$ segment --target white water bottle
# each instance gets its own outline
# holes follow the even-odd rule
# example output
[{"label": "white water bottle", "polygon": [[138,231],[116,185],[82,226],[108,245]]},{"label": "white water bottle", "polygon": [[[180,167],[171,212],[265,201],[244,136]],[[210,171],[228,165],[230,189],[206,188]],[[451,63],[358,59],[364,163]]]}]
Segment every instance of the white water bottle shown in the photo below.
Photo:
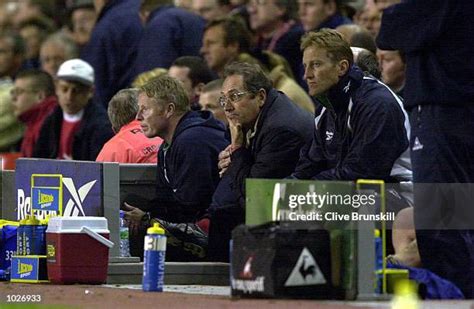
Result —
[{"label": "white water bottle", "polygon": [[120,212],[120,257],[130,257],[129,244],[129,229],[126,222],[124,218],[124,213],[121,209]]}]

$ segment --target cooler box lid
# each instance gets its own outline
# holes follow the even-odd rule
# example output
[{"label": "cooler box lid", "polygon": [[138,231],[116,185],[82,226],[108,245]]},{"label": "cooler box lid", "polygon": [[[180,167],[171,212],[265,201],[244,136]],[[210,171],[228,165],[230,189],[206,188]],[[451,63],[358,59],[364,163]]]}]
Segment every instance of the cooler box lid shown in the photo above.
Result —
[{"label": "cooler box lid", "polygon": [[82,227],[87,227],[99,234],[110,233],[108,229],[107,219],[103,217],[87,217],[56,217],[50,218],[46,232],[49,233],[81,233]]}]

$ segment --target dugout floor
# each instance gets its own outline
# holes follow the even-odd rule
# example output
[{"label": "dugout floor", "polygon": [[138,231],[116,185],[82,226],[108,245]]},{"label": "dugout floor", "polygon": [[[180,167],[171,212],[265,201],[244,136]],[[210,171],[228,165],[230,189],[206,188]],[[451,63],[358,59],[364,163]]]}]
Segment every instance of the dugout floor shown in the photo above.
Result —
[{"label": "dugout floor", "polygon": [[[255,308],[263,309],[268,308],[321,308],[325,309],[354,308],[391,308],[391,301],[375,302],[356,302],[289,300],[261,300],[233,299],[229,297],[229,287],[205,286],[181,286],[173,285],[167,286],[165,293],[146,293],[141,291],[139,285],[114,285],[94,286],[78,285],[24,284],[0,282],[0,308],[45,308],[49,309],[60,308],[151,308]],[[420,303],[420,308],[461,309],[474,309],[474,301],[426,301]],[[25,303],[7,302],[11,295],[40,295],[42,301]]]}]

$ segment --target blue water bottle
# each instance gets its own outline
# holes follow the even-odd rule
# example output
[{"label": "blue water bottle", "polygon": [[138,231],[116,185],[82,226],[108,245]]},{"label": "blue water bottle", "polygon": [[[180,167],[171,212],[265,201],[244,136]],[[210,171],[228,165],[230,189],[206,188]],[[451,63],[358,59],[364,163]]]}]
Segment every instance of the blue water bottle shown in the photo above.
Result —
[{"label": "blue water bottle", "polygon": [[154,223],[153,227],[147,228],[147,235],[145,236],[144,249],[144,256],[143,279],[142,285],[143,287],[143,291],[149,291],[162,292],[164,284],[165,257],[166,249],[166,238],[164,230],[160,227],[158,223]]},{"label": "blue water bottle", "polygon": [[36,250],[37,246],[38,248],[36,226],[40,225],[39,224],[39,221],[33,216],[35,215],[28,215],[23,228],[23,254],[26,255],[37,255],[38,253]]},{"label": "blue water bottle", "polygon": [[25,255],[24,248],[24,229],[26,221],[26,219],[23,219],[19,221],[19,225],[17,229],[17,247],[16,254],[19,255]]},{"label": "blue water bottle", "polygon": [[383,247],[382,240],[379,229],[375,229],[374,232],[375,255],[375,271],[376,275],[375,290],[376,293],[381,294],[382,292],[382,285],[383,275],[382,271],[383,265]]}]

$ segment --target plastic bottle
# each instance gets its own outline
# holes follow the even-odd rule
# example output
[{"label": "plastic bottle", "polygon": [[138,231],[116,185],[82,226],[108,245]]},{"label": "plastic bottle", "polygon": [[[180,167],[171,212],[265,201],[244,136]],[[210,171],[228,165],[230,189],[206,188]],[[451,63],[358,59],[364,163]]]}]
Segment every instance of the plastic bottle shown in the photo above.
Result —
[{"label": "plastic bottle", "polygon": [[417,286],[415,282],[408,280],[401,280],[396,283],[395,288],[395,294],[391,302],[391,309],[417,309],[421,307],[420,305],[419,298],[417,292]]},{"label": "plastic bottle", "polygon": [[154,223],[153,227],[148,228],[144,244],[144,257],[143,280],[142,284],[143,288],[143,291],[149,291],[162,292],[164,284],[165,257],[166,249],[166,238],[164,230],[160,227],[158,223]]},{"label": "plastic bottle", "polygon": [[124,213],[121,209],[120,212],[120,257],[130,257],[129,242],[129,229],[126,222],[124,218]]},{"label": "plastic bottle", "polygon": [[26,220],[27,219],[23,219],[19,221],[19,225],[17,231],[17,247],[16,254],[19,255],[25,255],[24,246],[24,227]]},{"label": "plastic bottle", "polygon": [[37,228],[40,224],[39,220],[36,219],[34,215],[28,215],[25,221],[23,231],[23,249],[24,255],[38,255],[40,247],[38,235]]},{"label": "plastic bottle", "polygon": [[382,272],[383,264],[383,249],[382,240],[379,229],[375,229],[374,231],[375,259],[375,271],[376,275],[375,292],[379,294],[383,293],[382,292],[382,284],[383,276]]},{"label": "plastic bottle", "polygon": [[39,242],[38,255],[46,255],[46,232],[48,225],[49,220],[49,216],[48,215],[45,219],[41,220],[40,219],[40,224],[37,226],[37,230]]}]

